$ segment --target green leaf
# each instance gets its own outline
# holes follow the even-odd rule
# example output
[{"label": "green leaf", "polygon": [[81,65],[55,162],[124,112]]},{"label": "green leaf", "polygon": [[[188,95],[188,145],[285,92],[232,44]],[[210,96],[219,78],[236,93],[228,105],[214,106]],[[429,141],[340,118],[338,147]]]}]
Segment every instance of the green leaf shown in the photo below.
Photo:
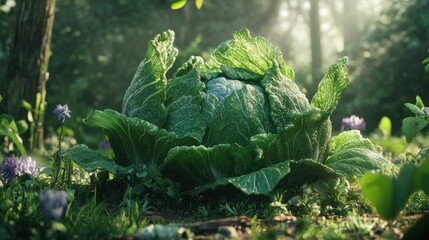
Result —
[{"label": "green leaf", "polygon": [[197,9],[201,9],[203,5],[204,1],[205,0],[196,0],[195,2]]},{"label": "green leaf", "polygon": [[181,182],[184,188],[191,188],[203,184],[207,184],[226,177],[234,176],[235,162],[235,157],[232,153],[230,144],[220,144],[209,148],[202,146],[183,146],[174,148],[169,151],[161,171],[166,176],[167,176],[173,180]]},{"label": "green leaf", "polygon": [[266,115],[265,110],[265,98],[264,93],[251,85],[245,84],[241,89],[235,91],[225,99],[222,105],[211,111],[214,111],[212,123],[208,127],[206,142],[208,146],[213,146],[217,144],[228,143],[236,143],[240,145],[248,145],[252,136],[265,133],[269,131],[269,116]]},{"label": "green leaf", "polygon": [[181,137],[191,137],[195,139],[201,144],[206,128],[206,123],[201,111],[201,103],[203,98],[203,94],[204,85],[201,81],[197,71],[194,69],[187,73],[178,77],[174,77],[168,81],[167,90],[167,102],[168,119],[165,126],[167,130],[175,133]]},{"label": "green leaf", "polygon": [[143,120],[135,118],[129,118],[113,110],[108,109],[103,111],[96,111],[83,122],[92,127],[102,128],[108,137],[118,164],[122,166],[127,166],[132,165],[137,166],[141,164],[152,165],[157,166],[163,163],[168,151],[175,146],[182,146],[198,144],[196,140],[188,136],[180,137],[176,134],[168,131],[164,129],[160,129],[155,125]]},{"label": "green leaf", "polygon": [[429,158],[425,160],[424,161],[421,165],[417,167],[415,173],[414,172],[413,185],[412,183],[413,189],[414,191],[423,190],[428,197],[429,195]]},{"label": "green leaf", "polygon": [[350,179],[361,176],[366,173],[379,170],[387,163],[382,153],[381,148],[376,146],[368,139],[362,137],[359,131],[355,130],[350,131],[345,131],[337,136],[333,137],[330,143],[330,147],[327,159],[323,163],[328,166],[338,173]]},{"label": "green leaf", "polygon": [[361,178],[360,183],[362,187],[363,194],[369,199],[372,204],[376,208],[378,213],[385,219],[395,219],[396,215],[400,210],[396,210],[395,203],[391,200],[394,196],[394,183],[391,177],[379,174],[367,174]]},{"label": "green leaf", "polygon": [[180,9],[185,5],[187,1],[185,0],[172,0],[171,3],[171,9],[176,10]]},{"label": "green leaf", "polygon": [[4,114],[0,114],[0,135],[6,136],[10,138],[17,148],[22,156],[27,156],[27,153],[22,140],[19,135],[19,131],[18,127],[13,118],[11,115]]},{"label": "green leaf", "polygon": [[289,175],[285,179],[282,183],[286,187],[296,186],[300,186],[317,182],[328,181],[332,179],[338,179],[341,175],[337,173],[329,167],[317,162],[312,159],[302,159],[297,161],[291,161],[290,166],[291,171]]},{"label": "green leaf", "polygon": [[291,67],[284,62],[282,54],[280,50],[262,37],[251,37],[248,29],[242,30],[234,33],[234,39],[226,41],[219,45],[212,54],[210,59],[206,66],[208,72],[215,71],[221,71],[221,66],[224,65],[230,68],[245,70],[263,76],[267,70],[273,66],[273,61],[276,61],[282,74],[290,80],[294,80],[294,73]]},{"label": "green leaf", "polygon": [[413,191],[413,175],[415,171],[415,166],[407,166],[401,170],[397,178],[387,176],[380,174],[368,174],[363,176],[360,181],[363,193],[374,206],[382,218],[389,220],[394,219],[403,208]]},{"label": "green leaf", "polygon": [[111,173],[116,175],[116,174],[125,172],[127,169],[117,164],[110,159],[104,156],[100,153],[88,148],[86,145],[82,144],[81,145],[77,145],[63,152],[61,156],[63,160],[68,161],[72,160],[87,172],[93,172],[97,170],[105,170]]},{"label": "green leaf", "polygon": [[173,47],[174,37],[174,31],[167,31],[160,34],[156,35],[155,39],[150,41],[145,59],[141,62],[129,87],[126,92],[123,100],[122,111],[124,114],[130,117],[136,117],[147,121],[159,127],[163,127],[167,119],[167,111],[165,108],[166,92],[167,80],[165,74],[171,67],[174,62],[178,52],[176,48]]},{"label": "green leaf", "polygon": [[334,111],[338,103],[340,97],[348,86],[349,82],[347,69],[347,65],[348,61],[347,56],[339,59],[336,63],[330,66],[324,77],[319,84],[318,89],[316,93],[313,98],[311,103],[325,112],[329,115]]},{"label": "green leaf", "polygon": [[224,75],[229,79],[237,79],[245,81],[249,81],[260,82],[263,77],[263,75],[260,75],[251,71],[247,69],[241,68],[232,68],[225,65],[221,65],[221,70]]},{"label": "green leaf", "polygon": [[425,107],[424,104],[419,95],[417,95],[416,98],[416,104],[415,105],[419,108],[421,109]]},{"label": "green leaf", "polygon": [[301,159],[310,158],[321,163],[326,158],[330,137],[331,139],[332,126],[331,122],[327,116],[323,116],[318,109],[313,109],[305,113],[300,116],[295,118],[293,122],[293,126],[286,129],[285,133],[279,133],[283,146],[289,150],[288,159],[294,160],[295,159]]},{"label": "green leaf", "polygon": [[32,105],[28,102],[24,100],[22,102],[22,107],[23,107],[28,111],[32,111],[33,109]]},{"label": "green leaf", "polygon": [[417,116],[424,116],[425,114],[422,109],[415,105],[410,103],[405,103],[405,106],[412,112]]},{"label": "green leaf", "polygon": [[216,189],[216,188],[230,184],[244,193],[248,195],[252,195],[269,194],[277,185],[290,171],[289,165],[289,161],[285,161],[271,166],[269,166],[253,172],[235,177],[219,179],[219,180],[209,184],[200,186],[196,188],[193,192],[196,194],[211,189]]},{"label": "green leaf", "polygon": [[429,121],[425,119],[418,117],[408,117],[402,120],[402,131],[405,136],[406,136],[406,140],[407,142],[411,142],[414,137],[424,128],[427,126]]},{"label": "green leaf", "polygon": [[292,120],[298,118],[296,117],[303,114],[303,113],[308,111],[312,108],[309,103],[305,95],[301,92],[296,84],[290,79],[284,76],[281,71],[277,62],[273,62],[273,66],[266,72],[261,84],[268,96],[269,102],[270,116],[277,128],[278,132],[282,131],[291,124]]},{"label": "green leaf", "polygon": [[174,77],[179,77],[186,74],[195,69],[199,71],[204,68],[204,61],[201,57],[197,56],[191,56],[189,60],[183,64],[182,65],[180,68],[178,68],[174,74]]},{"label": "green leaf", "polygon": [[391,135],[392,124],[390,119],[386,116],[383,116],[380,121],[378,127],[379,130],[383,133],[384,137],[390,137]]}]

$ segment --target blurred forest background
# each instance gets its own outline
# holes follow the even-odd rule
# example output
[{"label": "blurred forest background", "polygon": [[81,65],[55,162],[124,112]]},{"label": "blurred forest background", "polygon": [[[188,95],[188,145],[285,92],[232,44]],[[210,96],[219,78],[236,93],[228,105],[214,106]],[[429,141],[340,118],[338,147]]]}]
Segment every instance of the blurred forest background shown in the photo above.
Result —
[{"label": "blurred forest background", "polygon": [[[47,91],[46,126],[58,126],[55,117],[50,115],[56,104],[68,104],[74,121],[67,122],[78,141],[89,133],[80,122],[93,110],[109,108],[121,111],[122,99],[139,63],[143,58],[149,41],[157,34],[168,29],[174,30],[176,34],[175,43],[180,52],[173,70],[192,55],[200,55],[207,60],[210,52],[222,42],[231,38],[234,31],[247,27],[253,36],[263,36],[280,48],[286,61],[293,66],[296,73],[296,81],[308,97],[312,96],[327,67],[343,55],[349,56],[349,70],[351,83],[332,118],[335,130],[339,130],[342,118],[354,114],[365,118],[368,132],[374,130],[383,115],[392,119],[394,132],[398,134],[401,126],[401,119],[410,114],[404,106],[405,101],[414,103],[416,95],[420,95],[425,103],[429,103],[429,74],[425,73],[422,61],[429,56],[429,0],[302,0],[206,0],[199,11],[191,0],[180,10],[171,10],[169,0],[57,0],[51,43],[51,55],[49,63],[49,80],[46,87]],[[0,93],[9,80],[6,76],[7,66],[14,35],[17,15],[17,0],[0,0]]]}]

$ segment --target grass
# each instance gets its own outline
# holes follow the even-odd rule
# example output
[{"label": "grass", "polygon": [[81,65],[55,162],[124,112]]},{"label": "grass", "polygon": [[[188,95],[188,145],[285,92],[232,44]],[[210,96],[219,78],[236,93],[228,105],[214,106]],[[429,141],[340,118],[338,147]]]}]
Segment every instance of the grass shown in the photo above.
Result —
[{"label": "grass", "polygon": [[[125,190],[120,203],[108,199],[96,199],[91,185],[68,191],[69,207],[66,217],[58,222],[45,219],[40,212],[38,200],[38,192],[48,186],[44,181],[32,180],[26,184],[16,183],[0,188],[0,233],[3,239],[126,239],[138,235],[148,234],[148,226],[155,224],[153,228],[161,232],[182,231],[182,236],[198,238],[216,236],[216,231],[224,226],[222,221],[216,222],[216,219],[227,219],[241,215],[249,223],[235,222],[226,222],[236,228],[242,236],[254,239],[375,239],[379,238],[398,239],[403,236],[404,231],[416,221],[411,216],[427,211],[429,207],[429,198],[421,193],[414,194],[409,204],[397,221],[387,222],[376,215],[366,201],[362,199],[358,186],[352,184],[348,193],[332,198],[322,198],[311,186],[280,192],[272,196],[260,197],[244,197],[239,195],[231,198],[216,196],[200,198],[196,197],[183,197],[178,203],[172,200],[168,203],[149,194],[142,198],[136,198],[131,189]],[[201,232],[196,234],[192,231],[211,221],[218,227],[210,232]]]},{"label": "grass", "polygon": [[[233,237],[254,239],[401,239],[406,231],[425,213],[429,213],[429,198],[423,192],[417,192],[411,196],[408,204],[397,219],[389,222],[382,219],[377,215],[375,210],[363,196],[360,187],[357,182],[340,181],[336,188],[329,192],[323,191],[315,185],[279,191],[269,196],[248,197],[234,191],[227,197],[217,191],[198,196],[175,195],[171,197],[162,190],[170,183],[161,178],[156,178],[150,185],[152,189],[147,189],[144,184],[129,185],[130,181],[121,179],[102,181],[107,178],[105,174],[89,174],[76,167],[72,177],[73,185],[67,192],[69,202],[66,216],[58,221],[48,220],[41,214],[38,195],[46,189],[52,188],[52,172],[47,168],[35,179],[23,179],[0,187],[0,239],[124,239],[163,236],[167,239],[172,236],[197,239],[229,238]],[[396,174],[402,166],[423,161],[417,153],[397,155],[399,160],[386,166],[381,172],[391,175]],[[55,188],[65,188],[59,182]],[[45,161],[45,167],[50,165]]]}]

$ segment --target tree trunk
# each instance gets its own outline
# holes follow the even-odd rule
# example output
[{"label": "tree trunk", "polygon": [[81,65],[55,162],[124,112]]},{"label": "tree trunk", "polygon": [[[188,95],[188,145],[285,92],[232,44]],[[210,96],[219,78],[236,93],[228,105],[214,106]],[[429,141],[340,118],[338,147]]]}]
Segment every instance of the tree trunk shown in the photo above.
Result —
[{"label": "tree trunk", "polygon": [[28,119],[34,127],[33,133],[30,131],[28,135],[31,135],[32,141],[24,139],[26,146],[31,148],[36,147],[42,147],[43,141],[43,119],[45,107],[46,86],[46,82],[48,78],[48,64],[51,53],[50,48],[51,35],[54,17],[55,0],[21,0],[16,2],[18,3],[18,9],[14,40],[12,46],[5,78],[2,85],[1,89],[4,101],[3,106],[8,114],[12,115],[17,119],[27,118],[27,111],[21,107],[24,100],[30,103],[33,108],[33,119]]},{"label": "tree trunk", "polygon": [[343,0],[343,8],[344,6],[343,15],[343,26],[344,48],[344,52],[346,55],[351,53],[354,45],[356,44],[359,35],[358,18],[357,3],[359,3],[355,0]]},{"label": "tree trunk", "polygon": [[322,57],[321,40],[320,24],[319,13],[319,0],[310,0],[311,7],[310,10],[310,30],[311,42],[312,72],[312,76],[313,82],[317,82],[320,80],[321,74]]}]

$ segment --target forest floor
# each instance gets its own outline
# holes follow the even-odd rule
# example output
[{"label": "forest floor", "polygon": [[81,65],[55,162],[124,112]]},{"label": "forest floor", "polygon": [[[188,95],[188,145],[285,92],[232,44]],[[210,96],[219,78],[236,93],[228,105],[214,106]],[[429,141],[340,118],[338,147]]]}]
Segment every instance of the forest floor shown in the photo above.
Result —
[{"label": "forest floor", "polygon": [[158,229],[158,234],[162,235],[161,231],[168,230],[178,231],[181,239],[402,239],[407,229],[423,216],[423,214],[418,214],[406,216],[400,216],[396,220],[389,222],[380,218],[378,215],[363,215],[349,214],[348,216],[310,217],[297,217],[292,215],[282,214],[278,214],[268,218],[263,218],[243,216],[237,216],[209,219],[195,219],[190,212],[183,214],[186,216],[179,216],[171,212],[164,216],[162,216],[155,212],[151,212],[147,219],[154,223],[158,222],[163,224],[148,225]]}]

